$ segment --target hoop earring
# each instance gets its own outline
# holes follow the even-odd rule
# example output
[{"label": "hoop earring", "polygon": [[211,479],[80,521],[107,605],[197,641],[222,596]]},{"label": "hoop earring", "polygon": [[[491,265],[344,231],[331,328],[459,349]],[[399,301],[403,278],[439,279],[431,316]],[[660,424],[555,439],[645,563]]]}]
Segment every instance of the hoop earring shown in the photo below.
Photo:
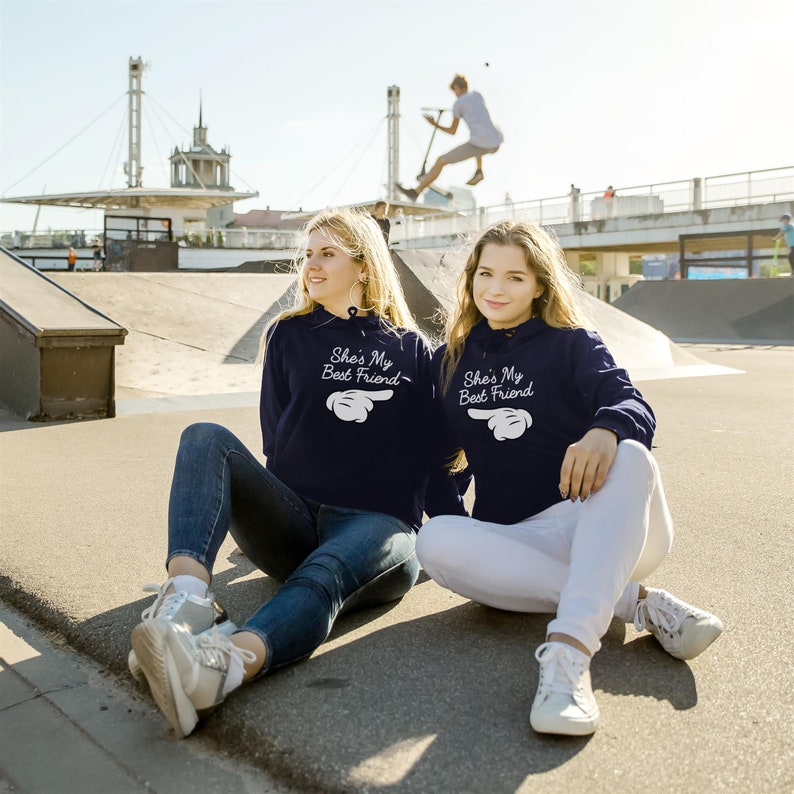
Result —
[{"label": "hoop earring", "polygon": [[365,286],[368,282],[368,277],[364,282],[360,278],[352,284],[349,293],[349,297],[351,308],[355,309],[362,312],[370,312],[375,310],[374,306],[369,308],[361,307],[356,304],[353,295],[353,291],[357,284],[361,284]]}]

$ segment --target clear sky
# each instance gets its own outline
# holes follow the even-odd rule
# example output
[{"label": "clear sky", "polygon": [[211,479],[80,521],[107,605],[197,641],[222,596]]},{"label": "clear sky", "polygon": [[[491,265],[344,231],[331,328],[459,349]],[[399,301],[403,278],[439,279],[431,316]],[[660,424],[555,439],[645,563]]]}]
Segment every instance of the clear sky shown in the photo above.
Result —
[{"label": "clear sky", "polygon": [[[259,191],[259,198],[236,204],[235,210],[317,208],[382,196],[386,179],[386,95],[389,84],[401,88],[401,178],[413,185],[432,130],[421,118],[421,107],[451,107],[454,97],[448,86],[456,71],[467,75],[472,89],[481,91],[506,140],[500,152],[485,159],[486,180],[474,189],[479,205],[500,203],[508,191],[514,201],[566,194],[573,181],[583,192],[737,172],[792,164],[792,13],[789,0],[731,3],[702,0],[526,0],[522,2],[445,0],[292,1],[247,0],[91,0],[0,0],[0,193],[2,197],[125,187],[127,59],[139,56],[151,64],[144,77],[142,157],[145,187],[168,186],[167,159],[175,146],[189,145],[201,97],[209,141],[215,148],[230,147],[233,187]],[[100,228],[100,213],[42,208],[38,228]],[[36,207],[0,204],[0,231],[32,228]],[[474,173],[472,161],[446,168],[440,184],[461,185]],[[430,159],[467,139],[463,124],[454,138],[437,133]]]}]

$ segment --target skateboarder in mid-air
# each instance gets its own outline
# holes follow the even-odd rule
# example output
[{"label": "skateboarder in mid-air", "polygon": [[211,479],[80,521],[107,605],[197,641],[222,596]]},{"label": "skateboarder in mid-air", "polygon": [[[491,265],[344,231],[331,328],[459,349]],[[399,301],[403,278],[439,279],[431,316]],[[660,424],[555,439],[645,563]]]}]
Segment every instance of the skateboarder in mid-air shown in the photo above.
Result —
[{"label": "skateboarder in mid-air", "polygon": [[470,138],[468,142],[440,156],[431,169],[421,180],[415,188],[405,188],[398,184],[398,189],[410,200],[415,202],[423,191],[437,179],[445,165],[462,161],[474,157],[477,162],[476,172],[466,184],[474,186],[484,179],[482,167],[482,155],[495,153],[503,141],[503,133],[493,124],[481,93],[469,91],[467,79],[461,75],[455,75],[450,87],[457,98],[452,110],[454,118],[449,126],[443,126],[430,114],[423,116],[431,125],[443,132],[455,135],[461,117],[470,129]]}]

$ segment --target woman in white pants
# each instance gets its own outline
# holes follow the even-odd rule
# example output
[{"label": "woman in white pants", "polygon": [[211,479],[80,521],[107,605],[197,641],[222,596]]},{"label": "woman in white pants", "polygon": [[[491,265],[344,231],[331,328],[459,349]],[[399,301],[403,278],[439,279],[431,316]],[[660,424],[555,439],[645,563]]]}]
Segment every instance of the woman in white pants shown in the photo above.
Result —
[{"label": "woman in white pants", "polygon": [[417,556],[427,572],[438,584],[475,601],[502,609],[527,612],[557,612],[536,655],[541,675],[530,718],[533,729],[543,733],[586,735],[595,731],[599,716],[590,681],[589,662],[614,615],[652,632],[667,652],[680,659],[695,658],[723,631],[719,619],[668,594],[640,583],[666,559],[674,534],[656,461],[650,453],[655,423],[654,413],[595,333],[584,329],[574,298],[575,280],[558,245],[540,228],[521,221],[505,221],[487,229],[475,244],[458,283],[456,307],[447,325],[446,343],[436,353],[434,361],[444,409],[453,436],[475,481],[476,499],[471,517],[437,516],[424,525],[417,540]]}]

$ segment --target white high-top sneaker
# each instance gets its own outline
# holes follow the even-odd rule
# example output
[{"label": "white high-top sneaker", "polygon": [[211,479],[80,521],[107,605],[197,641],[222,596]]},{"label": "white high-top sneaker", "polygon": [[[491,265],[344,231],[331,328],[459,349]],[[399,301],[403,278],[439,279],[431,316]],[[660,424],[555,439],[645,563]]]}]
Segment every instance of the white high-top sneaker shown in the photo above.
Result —
[{"label": "white high-top sneaker", "polygon": [[532,727],[536,732],[579,736],[593,734],[599,721],[599,710],[593,694],[589,670],[590,657],[570,645],[559,642],[547,642],[538,647],[535,655],[540,665],[540,675],[537,692],[531,708],[530,721]]},{"label": "white high-top sneaker", "polygon": [[674,657],[683,660],[693,659],[705,650],[723,632],[723,624],[716,616],[695,607],[673,596],[665,590],[648,588],[648,594],[645,599],[639,600],[635,611],[634,626],[639,631],[645,629],[652,633],[665,650]]}]

